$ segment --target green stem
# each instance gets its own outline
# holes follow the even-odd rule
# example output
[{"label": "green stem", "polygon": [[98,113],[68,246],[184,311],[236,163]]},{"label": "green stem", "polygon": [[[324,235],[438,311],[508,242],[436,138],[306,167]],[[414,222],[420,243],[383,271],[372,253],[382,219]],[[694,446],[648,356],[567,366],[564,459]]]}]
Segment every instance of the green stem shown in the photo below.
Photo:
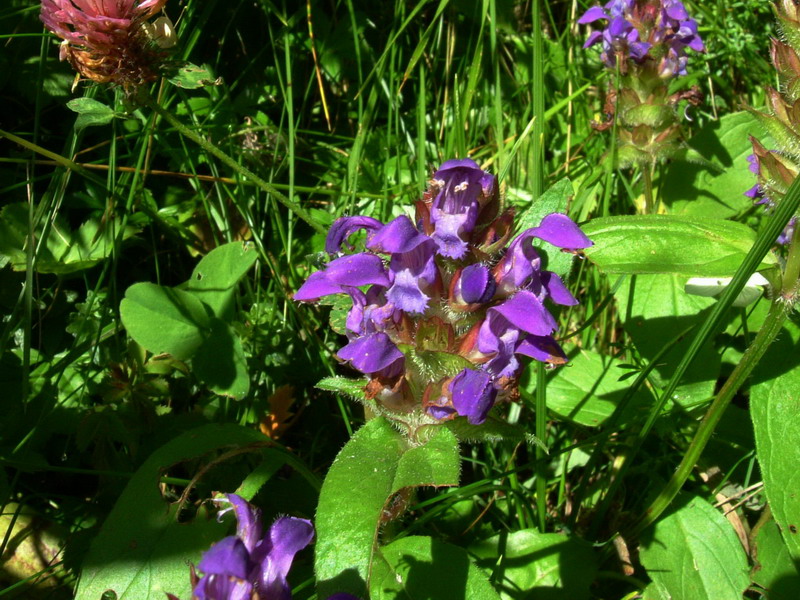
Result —
[{"label": "green stem", "polygon": [[653,188],[652,179],[654,168],[654,163],[651,163],[645,166],[642,171],[643,173],[644,191],[645,203],[643,209],[643,214],[656,214],[658,213],[653,194]]},{"label": "green stem", "polygon": [[297,203],[283,195],[272,185],[255,174],[246,167],[240,164],[216,146],[185,125],[170,112],[158,103],[147,92],[140,92],[139,99],[142,103],[150,108],[171,125],[182,135],[195,143],[229,167],[251,181],[282,204],[310,226],[318,233],[325,235],[326,231],[324,227],[313,219],[309,213]]},{"label": "green stem", "polygon": [[785,305],[779,301],[773,301],[766,319],[753,342],[748,348],[737,366],[727,380],[710,406],[698,428],[693,439],[680,464],[668,483],[643,514],[631,527],[631,533],[635,535],[654,522],[669,505],[684,485],[711,437],[724,412],[737,392],[745,382],[779,332],[788,314]]},{"label": "green stem", "polygon": [[[546,369],[544,363],[536,363],[536,370],[537,380],[536,387],[535,410],[535,426],[536,436],[543,445],[545,443],[547,431],[546,381]],[[545,463],[546,453],[543,447],[537,443],[536,448],[536,494],[538,525],[540,532],[544,533],[546,524],[546,467]]]}]

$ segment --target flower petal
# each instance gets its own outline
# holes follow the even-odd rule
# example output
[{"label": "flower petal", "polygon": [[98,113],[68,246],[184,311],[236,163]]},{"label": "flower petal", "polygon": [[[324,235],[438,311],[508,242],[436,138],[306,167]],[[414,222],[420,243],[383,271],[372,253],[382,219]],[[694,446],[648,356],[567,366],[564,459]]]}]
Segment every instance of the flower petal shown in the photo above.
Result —
[{"label": "flower petal", "polygon": [[197,568],[205,574],[210,575],[220,575],[234,577],[243,580],[247,579],[250,567],[248,551],[244,543],[239,537],[229,536],[212,545],[210,549],[203,554]]},{"label": "flower petal", "polygon": [[222,575],[206,575],[199,580],[192,591],[192,600],[251,600],[253,596],[253,586],[251,582]]},{"label": "flower petal", "polygon": [[466,416],[469,422],[474,425],[478,425],[484,422],[489,411],[494,404],[497,395],[497,391],[489,374],[484,371],[465,369],[453,378],[449,388],[452,394],[452,400],[453,406],[460,416]]},{"label": "flower petal", "polygon": [[603,8],[599,6],[593,6],[586,11],[578,20],[578,24],[587,24],[602,19],[608,19],[609,17]]},{"label": "flower petal", "polygon": [[[352,217],[342,217],[336,220],[331,226],[327,235],[325,247],[326,251],[330,254],[335,254],[341,249],[342,245],[347,243],[347,239],[350,235],[358,230],[363,228],[373,232],[379,230],[383,225],[381,222],[374,218],[363,216],[356,216]],[[353,247],[348,244],[349,249]]]},{"label": "flower petal", "polygon": [[384,332],[379,332],[373,334],[357,338],[339,350],[337,354],[340,359],[350,362],[353,367],[366,374],[376,373],[383,370],[404,358],[403,354]]},{"label": "flower petal", "polygon": [[578,249],[590,247],[593,243],[570,218],[563,214],[559,213],[551,213],[543,218],[540,225],[520,234],[520,237],[528,233],[561,248]]},{"label": "flower petal", "polygon": [[561,279],[555,272],[543,271],[540,278],[542,284],[546,290],[551,300],[557,304],[571,306],[579,304],[578,300],[573,296]]},{"label": "flower petal", "polygon": [[492,299],[496,288],[495,280],[491,276],[489,270],[486,266],[479,264],[474,264],[466,267],[462,270],[458,283],[460,287],[460,296],[466,304],[485,303]]},{"label": "flower petal", "polygon": [[401,215],[390,222],[377,231],[375,233],[367,243],[368,248],[377,252],[394,253],[405,253],[413,250],[430,239],[429,237],[419,232],[407,216]]},{"label": "flower petal", "polygon": [[513,325],[519,329],[535,335],[548,335],[557,329],[557,322],[534,294],[525,290],[521,290],[503,303],[490,309],[489,312],[495,311],[503,316]]},{"label": "flower petal", "polygon": [[261,510],[249,503],[239,496],[235,494],[227,494],[226,498],[232,505],[237,521],[237,537],[242,540],[248,552],[252,552],[256,544],[261,538],[263,534],[261,515]]},{"label": "flower petal", "polygon": [[257,590],[261,598],[282,600],[291,598],[290,590],[286,578],[296,553],[305,548],[313,540],[314,530],[310,521],[293,517],[283,517],[276,520],[270,528],[268,538],[264,540],[264,545],[270,547],[266,556],[260,559],[261,569],[260,580],[257,585]]}]

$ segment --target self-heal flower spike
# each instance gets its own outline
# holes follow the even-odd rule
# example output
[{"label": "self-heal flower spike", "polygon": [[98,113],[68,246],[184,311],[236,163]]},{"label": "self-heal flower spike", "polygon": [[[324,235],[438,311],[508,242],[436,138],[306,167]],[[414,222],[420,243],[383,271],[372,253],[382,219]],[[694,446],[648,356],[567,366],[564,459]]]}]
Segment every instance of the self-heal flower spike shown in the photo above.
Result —
[{"label": "self-heal flower spike", "polygon": [[[573,305],[578,303],[558,274],[541,269],[543,243],[568,251],[577,251],[593,244],[566,215],[556,213],[545,216],[538,225],[521,232],[506,249],[513,227],[513,211],[502,212],[496,179],[469,159],[447,161],[434,174],[429,188],[417,205],[417,223],[402,214],[385,225],[369,216],[340,217],[330,228],[325,247],[332,259],[323,270],[312,273],[293,298],[310,303],[330,294],[347,294],[353,302],[345,320],[348,343],[337,352],[338,358],[370,377],[363,392],[377,412],[404,424],[412,437],[416,428],[459,416],[476,426],[484,422],[495,403],[515,397],[522,356],[556,366],[567,361],[554,336],[558,325],[547,305]],[[360,231],[364,249],[359,253],[353,244]]]},{"label": "self-heal flower spike", "polygon": [[40,18],[46,27],[63,40],[60,52],[60,60],[68,60],[81,76],[97,82],[118,84],[130,92],[139,86],[157,79],[162,71],[171,47],[175,44],[175,37],[171,22],[166,16],[150,21],[164,6],[167,0],[42,0]]}]

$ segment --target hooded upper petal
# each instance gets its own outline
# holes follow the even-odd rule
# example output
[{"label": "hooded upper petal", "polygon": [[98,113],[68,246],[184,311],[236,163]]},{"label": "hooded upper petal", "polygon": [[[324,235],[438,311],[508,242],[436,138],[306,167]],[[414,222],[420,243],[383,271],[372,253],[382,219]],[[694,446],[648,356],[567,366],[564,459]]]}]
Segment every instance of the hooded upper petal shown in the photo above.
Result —
[{"label": "hooded upper petal", "polygon": [[314,530],[310,521],[293,517],[281,517],[274,522],[270,528],[268,535],[261,543],[261,547],[256,551],[254,557],[260,564],[260,578],[256,588],[261,598],[280,600],[291,600],[290,588],[286,578],[296,553],[308,546],[314,537]]},{"label": "hooded upper petal", "polygon": [[351,250],[353,248],[347,242],[347,238],[353,233],[361,229],[365,229],[373,233],[384,226],[379,220],[370,217],[362,216],[356,216],[352,217],[342,217],[338,219],[332,224],[326,237],[326,242],[325,246],[326,250],[329,254],[336,254],[346,243]]}]

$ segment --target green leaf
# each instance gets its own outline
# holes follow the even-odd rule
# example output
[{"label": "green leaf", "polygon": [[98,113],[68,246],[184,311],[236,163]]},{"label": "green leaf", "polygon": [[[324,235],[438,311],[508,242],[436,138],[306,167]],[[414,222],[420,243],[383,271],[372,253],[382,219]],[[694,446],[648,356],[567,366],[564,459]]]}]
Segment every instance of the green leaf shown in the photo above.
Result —
[{"label": "green leaf", "polygon": [[192,364],[193,370],[197,377],[214,392],[221,395],[237,399],[243,399],[249,392],[250,382],[246,359],[240,338],[236,335],[230,325],[217,318],[210,318],[210,332],[192,358]]},{"label": "green leaf", "polygon": [[408,536],[395,541],[380,549],[387,564],[370,584],[370,597],[374,600],[393,600],[399,598],[411,600],[499,600],[498,594],[492,587],[485,573],[471,562],[466,551],[459,547],[425,536]]},{"label": "green leaf", "polygon": [[404,488],[426,486],[454,486],[458,484],[460,469],[460,459],[458,441],[455,435],[451,431],[444,427],[434,425],[426,429],[432,433],[430,439],[423,445],[410,447],[400,458],[394,478],[392,488],[392,494]]},{"label": "green leaf", "polygon": [[98,101],[91,98],[84,97],[73,99],[66,103],[67,108],[79,114],[74,126],[78,131],[89,126],[101,126],[110,123],[117,115],[113,109]]},{"label": "green leaf", "polygon": [[715,121],[709,120],[688,143],[703,156],[725,167],[715,172],[702,165],[671,161],[662,179],[661,196],[673,214],[719,219],[729,218],[752,207],[752,200],[743,194],[757,182],[755,176],[748,168],[747,156],[752,153],[752,145],[749,140],[749,134],[761,134],[762,129],[753,115],[746,111],[726,115]]},{"label": "green leaf", "polygon": [[[661,275],[639,275],[628,278],[615,293],[620,315],[623,316],[625,327],[640,354],[648,360],[654,360],[668,343],[672,343],[675,337],[693,325],[702,322],[714,303],[713,299],[690,295],[684,292],[685,279],[675,275],[665,274]],[[672,399],[679,404],[687,407],[709,399],[712,395],[719,371],[721,359],[710,341],[700,351],[698,358],[688,369]],[[655,383],[661,387],[666,385],[691,342],[691,334],[674,344],[673,348],[660,357],[653,373]]]},{"label": "green leaf", "polygon": [[166,352],[179,359],[184,360],[190,358],[198,349],[208,336],[211,324],[207,309],[199,299],[184,291],[160,286],[147,282],[134,284],[128,288],[120,306],[120,313],[123,324],[133,339],[148,350],[156,354]]},{"label": "green leaf", "polygon": [[179,88],[188,89],[196,89],[208,85],[218,86],[222,83],[221,77],[214,79],[210,70],[190,63],[187,63],[178,70],[168,81]]},{"label": "green leaf", "polygon": [[[796,368],[781,375],[752,387],[750,398],[750,412],[753,423],[756,443],[756,451],[764,483],[764,490],[773,514],[793,559],[800,560],[800,501],[797,496],[800,483],[800,431],[797,418],[800,413],[800,371]],[[782,357],[768,352],[764,359],[782,361]]]},{"label": "green leaf", "polygon": [[[226,424],[204,426],[182,434],[153,453],[131,478],[94,539],[83,563],[76,598],[80,600],[97,600],[108,590],[115,592],[118,600],[163,600],[168,592],[187,599],[191,596],[188,562],[197,563],[203,551],[226,534],[231,523],[221,524],[210,518],[203,506],[191,523],[177,521],[178,506],[164,501],[159,486],[159,479],[165,469],[177,463],[196,458],[221,447],[242,446],[263,441],[264,437],[258,431],[236,425]],[[261,449],[269,453],[279,453],[272,449]]]},{"label": "green leaf", "polygon": [[755,533],[752,551],[754,563],[751,575],[754,582],[767,591],[767,597],[771,600],[795,600],[800,597],[800,574],[784,541],[777,523],[771,519],[759,525],[759,530]]},{"label": "green leaf", "polygon": [[[549,410],[565,419],[581,425],[594,427],[599,426],[612,414],[629,387],[630,381],[619,381],[620,377],[628,372],[618,368],[622,361],[587,350],[582,350],[569,360],[568,364],[556,370],[548,382],[547,406]],[[527,391],[532,395],[535,382],[530,380]],[[638,392],[639,399],[647,396],[642,392]]]},{"label": "green leaf", "polygon": [[[115,237],[118,233],[119,222],[113,220],[104,224],[97,220],[89,220],[73,231],[63,219],[57,217],[50,225],[45,242],[37,248],[34,266],[34,270],[41,273],[67,274],[92,267],[110,255],[115,245]],[[0,257],[6,257],[14,270],[23,271],[27,269],[27,255],[26,246],[29,216],[27,204],[16,203],[5,206],[0,213]],[[136,228],[128,226],[122,233],[122,240],[127,239],[137,232]],[[45,233],[41,223],[34,232],[38,242]]]},{"label": "green leaf", "polygon": [[497,582],[502,598],[512,600],[522,599],[579,600],[590,597],[589,588],[594,579],[597,568],[596,557],[590,545],[582,540],[554,533],[543,533],[530,529],[496,536],[474,545],[469,548],[471,554],[477,557],[477,565],[493,570],[493,580]]},{"label": "green leaf", "polygon": [[[595,244],[585,250],[586,256],[606,273],[644,274],[669,273],[701,277],[729,277],[733,275],[752,246],[756,236],[755,232],[747,226],[737,222],[691,217],[656,215],[638,215],[595,219],[581,227],[584,232]],[[759,268],[764,269],[776,264],[776,257],[769,253]]]},{"label": "green leaf", "polygon": [[365,400],[365,388],[367,384],[367,380],[363,379],[356,380],[337,376],[324,378],[317,383],[315,387],[321,390],[328,391],[355,399],[362,402]]},{"label": "green leaf", "polygon": [[706,501],[698,497],[678,496],[674,511],[661,519],[643,535],[640,547],[640,559],[661,595],[672,600],[728,599],[741,598],[750,581],[747,559],[737,536],[730,523]]},{"label": "green leaf", "polygon": [[213,249],[196,265],[189,280],[186,284],[185,290],[197,297],[210,307],[216,317],[228,321],[232,318],[233,301],[235,286],[256,261],[258,256],[253,244],[248,242],[232,242]]},{"label": "green leaf", "polygon": [[[412,447],[384,418],[377,418],[368,422],[355,434],[338,455],[326,477],[321,490],[316,520],[317,536],[315,563],[319,595],[324,597],[337,592],[347,592],[364,597],[376,552],[378,534],[385,508],[394,493],[409,486],[428,485],[456,485],[458,480],[457,444],[454,436],[444,429],[434,433],[425,445]],[[412,452],[408,459],[403,459],[406,452]]]},{"label": "green leaf", "polygon": [[521,442],[540,446],[546,451],[546,446],[535,436],[524,429],[515,425],[510,424],[504,420],[489,416],[485,422],[480,425],[471,425],[465,417],[459,417],[445,422],[445,426],[456,435],[460,442],[498,442],[502,441]]}]

